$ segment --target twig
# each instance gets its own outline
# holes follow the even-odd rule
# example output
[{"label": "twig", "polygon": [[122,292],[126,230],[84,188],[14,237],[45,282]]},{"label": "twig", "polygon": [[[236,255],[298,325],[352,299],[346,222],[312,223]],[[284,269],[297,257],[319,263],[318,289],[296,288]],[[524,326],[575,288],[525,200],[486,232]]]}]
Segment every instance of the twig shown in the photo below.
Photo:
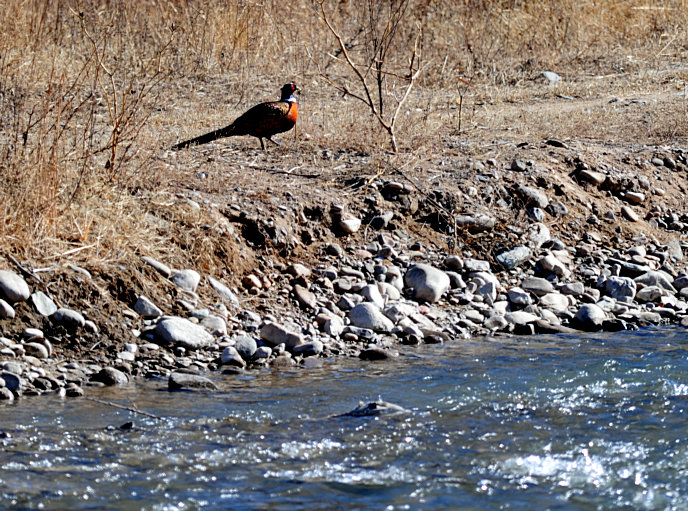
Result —
[{"label": "twig", "polygon": [[141,411],[135,408],[122,405],[109,401],[102,400],[97,398],[88,397],[84,397],[84,399],[108,406],[128,411],[148,417],[153,418],[159,420],[164,420],[164,418],[150,413],[149,412]]}]

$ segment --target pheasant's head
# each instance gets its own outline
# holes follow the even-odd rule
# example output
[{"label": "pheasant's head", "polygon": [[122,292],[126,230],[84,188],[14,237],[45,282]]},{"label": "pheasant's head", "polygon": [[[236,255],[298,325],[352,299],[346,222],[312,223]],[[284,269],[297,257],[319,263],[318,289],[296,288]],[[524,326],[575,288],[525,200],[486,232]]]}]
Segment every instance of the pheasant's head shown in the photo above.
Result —
[{"label": "pheasant's head", "polygon": [[295,102],[296,100],[293,96],[295,92],[300,91],[296,84],[291,82],[284,85],[281,90],[281,101],[291,101]]}]

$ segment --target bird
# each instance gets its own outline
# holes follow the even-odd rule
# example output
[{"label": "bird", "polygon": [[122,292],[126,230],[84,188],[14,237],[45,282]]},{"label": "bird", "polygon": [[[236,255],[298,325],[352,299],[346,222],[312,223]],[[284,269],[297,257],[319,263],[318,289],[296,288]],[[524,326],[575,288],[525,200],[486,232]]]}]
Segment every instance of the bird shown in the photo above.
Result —
[{"label": "bird", "polygon": [[294,95],[299,89],[295,83],[291,82],[284,85],[281,89],[281,96],[279,101],[274,101],[261,103],[251,108],[227,126],[186,141],[180,142],[171,148],[177,150],[191,146],[205,144],[224,137],[249,135],[260,139],[261,149],[265,150],[263,137],[279,146],[280,143],[271,139],[273,135],[288,131],[295,126],[298,115],[298,105]]}]

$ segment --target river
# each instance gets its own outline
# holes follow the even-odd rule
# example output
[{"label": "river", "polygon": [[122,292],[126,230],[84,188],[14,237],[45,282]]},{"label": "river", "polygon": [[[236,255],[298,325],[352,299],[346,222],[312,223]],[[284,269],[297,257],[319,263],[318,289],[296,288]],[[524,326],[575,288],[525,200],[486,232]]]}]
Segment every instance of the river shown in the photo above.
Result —
[{"label": "river", "polygon": [[[166,381],[150,381],[118,388],[89,389],[86,394],[100,401],[51,397],[27,398],[0,407],[0,507],[18,509],[85,509],[380,510],[504,509],[523,510],[687,509],[688,501],[688,332],[678,329],[647,329],[635,332],[517,338],[490,338],[405,348],[398,359],[383,362],[327,361],[321,366],[284,371],[253,371],[244,376],[210,375],[222,388],[221,392],[167,392]],[[359,405],[380,399],[402,406],[406,412],[367,416],[342,415]],[[117,408],[107,402],[153,414],[156,418]]]}]

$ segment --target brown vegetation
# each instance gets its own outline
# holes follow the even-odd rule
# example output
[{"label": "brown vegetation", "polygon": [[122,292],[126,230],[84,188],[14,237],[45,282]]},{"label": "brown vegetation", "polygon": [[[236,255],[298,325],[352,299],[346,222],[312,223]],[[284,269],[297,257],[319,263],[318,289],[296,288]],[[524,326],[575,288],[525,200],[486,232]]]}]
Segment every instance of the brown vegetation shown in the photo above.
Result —
[{"label": "brown vegetation", "polygon": [[[72,1],[6,0],[0,8],[0,188],[3,195],[1,233],[3,251],[38,264],[69,261],[94,264],[123,261],[135,254],[156,256],[174,264],[196,264],[206,269],[251,262],[211,214],[189,210],[176,194],[192,190],[215,196],[224,208],[245,183],[266,188],[253,200],[268,203],[279,175],[319,175],[287,189],[323,206],[347,193],[343,183],[357,160],[332,161],[331,154],[366,155],[352,173],[371,177],[396,170],[423,172],[447,158],[481,158],[506,141],[537,141],[547,137],[606,140],[621,144],[663,143],[688,135],[686,95],[688,41],[686,0],[603,2],[592,1],[444,0],[325,0],[322,8],[334,25],[361,77],[355,76],[338,43],[322,18],[319,0],[273,1]],[[302,115],[295,133],[281,136],[286,145],[260,154],[252,138],[174,156],[166,150],[177,141],[225,125],[252,103],[275,98],[281,85],[291,79],[302,87]],[[371,106],[392,110],[404,99],[395,128],[398,154],[389,153],[390,141],[371,114]],[[370,105],[340,94],[365,85],[378,96]],[[542,70],[557,71],[565,80],[556,88],[539,83]],[[645,101],[643,108],[620,108],[629,97]],[[386,31],[391,14],[403,6],[392,34]],[[376,35],[388,33],[384,53],[375,46]],[[413,88],[404,100],[411,73],[421,69]]]}]

